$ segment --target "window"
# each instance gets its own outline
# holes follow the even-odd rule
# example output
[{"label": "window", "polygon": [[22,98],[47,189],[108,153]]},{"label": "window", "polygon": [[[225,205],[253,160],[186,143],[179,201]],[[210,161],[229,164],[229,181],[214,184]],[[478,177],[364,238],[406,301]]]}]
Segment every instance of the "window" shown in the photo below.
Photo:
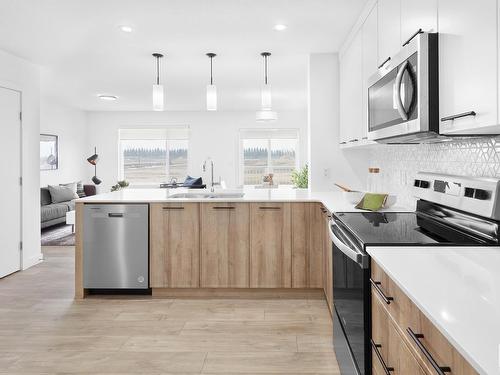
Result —
[{"label": "window", "polygon": [[291,178],[291,174],[298,166],[298,129],[276,129],[272,130],[264,129],[246,129],[240,131],[240,181],[245,185],[257,185],[262,183],[262,176],[270,173],[274,174],[274,184],[288,185],[292,184]]},{"label": "window", "polygon": [[186,127],[181,129],[121,129],[119,134],[120,160],[120,178],[128,181],[134,185],[140,185],[157,184],[170,181],[174,178],[178,181],[184,181],[187,175],[188,163],[189,130]]}]

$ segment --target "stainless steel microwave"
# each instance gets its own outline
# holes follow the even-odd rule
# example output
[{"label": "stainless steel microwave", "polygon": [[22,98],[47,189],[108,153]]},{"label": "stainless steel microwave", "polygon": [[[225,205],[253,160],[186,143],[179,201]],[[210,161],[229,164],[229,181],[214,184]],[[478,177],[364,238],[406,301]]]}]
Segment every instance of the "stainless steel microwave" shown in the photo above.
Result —
[{"label": "stainless steel microwave", "polygon": [[438,33],[424,33],[419,30],[414,36],[404,44],[400,52],[396,55],[387,59],[379,68],[377,72],[368,79],[368,92],[363,94],[368,95],[368,139],[383,143],[418,143],[439,137],[439,104],[438,49]]}]

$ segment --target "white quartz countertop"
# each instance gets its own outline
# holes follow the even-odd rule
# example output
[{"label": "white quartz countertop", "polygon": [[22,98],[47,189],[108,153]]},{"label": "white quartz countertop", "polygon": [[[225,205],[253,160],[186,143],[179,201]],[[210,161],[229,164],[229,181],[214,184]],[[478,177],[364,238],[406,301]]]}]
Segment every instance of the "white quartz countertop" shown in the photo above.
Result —
[{"label": "white quartz countertop", "polygon": [[368,253],[411,299],[472,366],[481,374],[500,374],[500,247],[404,247],[372,247],[367,249]]},{"label": "white quartz countertop", "polygon": [[[317,202],[321,203],[331,212],[353,212],[358,211],[362,212],[364,210],[355,209],[353,204],[348,203],[341,192],[310,192],[306,190],[288,188],[268,189],[264,189],[246,188],[239,191],[245,193],[243,197],[237,198],[171,198],[172,195],[186,192],[193,193],[198,193],[207,192],[207,190],[190,190],[181,188],[173,189],[134,189],[128,188],[115,192],[105,193],[78,199],[77,202],[90,203],[152,203],[175,202]],[[396,201],[396,205],[381,211],[401,212],[414,211],[412,209],[398,205]],[[227,190],[231,192],[235,192],[235,190]],[[223,192],[226,190],[219,190]]]}]

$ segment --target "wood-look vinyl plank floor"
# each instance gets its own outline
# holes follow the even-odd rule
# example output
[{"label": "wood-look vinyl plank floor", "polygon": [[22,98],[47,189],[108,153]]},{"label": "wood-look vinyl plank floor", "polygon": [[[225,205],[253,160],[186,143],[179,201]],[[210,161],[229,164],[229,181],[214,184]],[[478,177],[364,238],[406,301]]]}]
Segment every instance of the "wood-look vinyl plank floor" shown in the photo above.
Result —
[{"label": "wood-look vinyl plank floor", "polygon": [[95,296],[82,300],[74,300],[74,249],[70,247],[43,248],[46,261],[25,271],[0,279],[0,374],[143,374],[151,375],[186,374],[339,374],[332,343],[332,324],[325,301],[320,300],[254,299],[164,299],[147,296]]}]

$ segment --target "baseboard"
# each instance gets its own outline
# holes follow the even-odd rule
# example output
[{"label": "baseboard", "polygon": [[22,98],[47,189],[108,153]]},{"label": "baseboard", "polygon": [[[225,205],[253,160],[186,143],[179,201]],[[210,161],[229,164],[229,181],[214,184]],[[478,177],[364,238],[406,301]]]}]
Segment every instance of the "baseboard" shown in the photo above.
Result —
[{"label": "baseboard", "polygon": [[43,253],[39,252],[41,253],[39,253],[27,258],[23,258],[22,263],[22,270],[25,270],[43,261],[44,260]]},{"label": "baseboard", "polygon": [[317,288],[318,289],[269,288],[152,288],[152,296],[159,298],[213,298],[258,299],[282,298],[285,299],[325,299],[323,289]]}]

